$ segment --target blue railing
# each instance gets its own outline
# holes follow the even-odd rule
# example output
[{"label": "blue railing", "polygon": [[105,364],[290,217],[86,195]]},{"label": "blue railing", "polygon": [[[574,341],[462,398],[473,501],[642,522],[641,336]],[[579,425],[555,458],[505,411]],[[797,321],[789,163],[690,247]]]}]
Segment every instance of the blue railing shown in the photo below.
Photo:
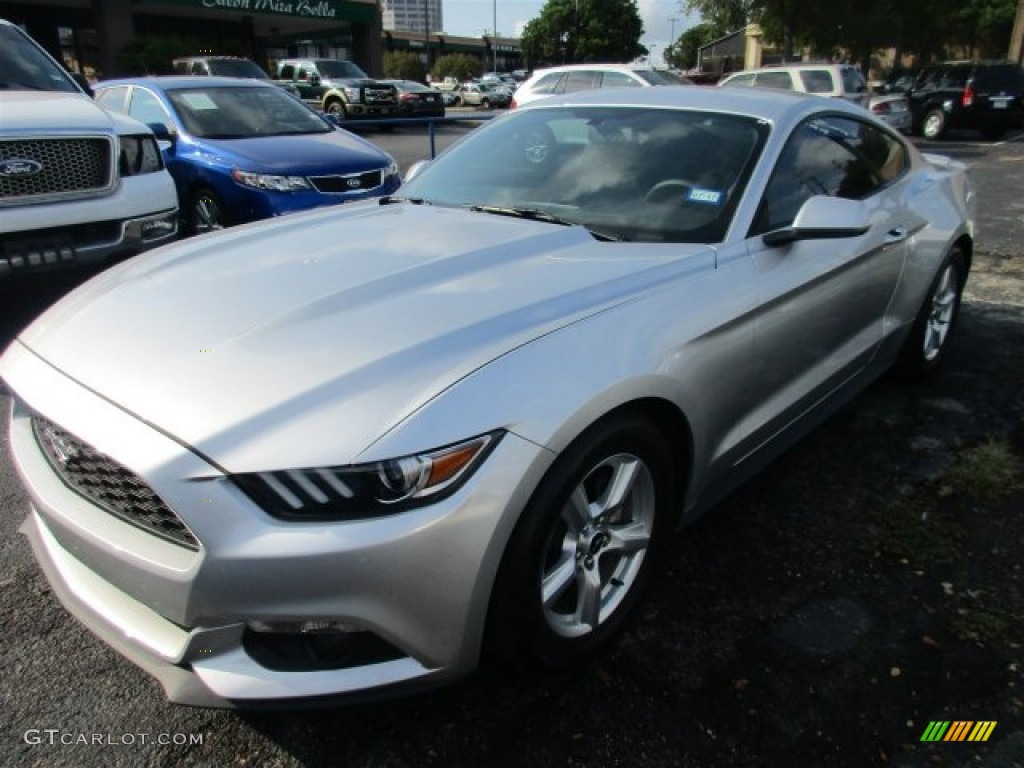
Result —
[{"label": "blue railing", "polygon": [[430,158],[432,159],[436,156],[435,127],[438,124],[464,122],[478,122],[490,120],[505,112],[483,112],[461,113],[457,115],[447,115],[443,117],[412,117],[377,119],[372,118],[337,121],[336,124],[346,129],[364,126],[370,127],[381,126],[411,126],[426,123],[430,149]]}]

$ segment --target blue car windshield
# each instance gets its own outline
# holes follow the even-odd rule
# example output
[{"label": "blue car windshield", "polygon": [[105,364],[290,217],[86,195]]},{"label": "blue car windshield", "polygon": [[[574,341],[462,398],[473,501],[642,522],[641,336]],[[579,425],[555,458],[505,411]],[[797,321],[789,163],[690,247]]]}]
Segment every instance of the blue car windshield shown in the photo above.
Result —
[{"label": "blue car windshield", "polygon": [[721,242],[770,130],[767,124],[751,117],[710,112],[640,107],[581,106],[573,107],[530,108],[515,112],[476,130],[432,162],[402,187],[401,197],[433,204],[552,219],[583,226],[609,239],[646,242]]},{"label": "blue car windshield", "polygon": [[196,137],[212,139],[233,139],[304,134],[326,133],[335,130],[313,111],[275,85],[252,87],[236,86],[206,87],[200,86],[169,91],[167,95],[186,130]]}]

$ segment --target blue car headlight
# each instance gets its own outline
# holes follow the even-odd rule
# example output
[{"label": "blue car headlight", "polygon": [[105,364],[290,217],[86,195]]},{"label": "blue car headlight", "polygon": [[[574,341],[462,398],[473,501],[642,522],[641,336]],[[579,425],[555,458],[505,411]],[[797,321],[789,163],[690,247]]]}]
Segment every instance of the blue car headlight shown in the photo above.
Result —
[{"label": "blue car headlight", "polygon": [[149,134],[140,134],[138,135],[124,135],[119,137],[120,148],[119,163],[121,177],[126,177],[157,172],[163,169],[164,165],[155,137]]},{"label": "blue car headlight", "polygon": [[249,498],[271,516],[290,520],[356,520],[382,516],[433,503],[454,493],[472,474],[499,441],[502,433],[494,432],[431,451],[368,464],[234,474],[231,479]]},{"label": "blue car headlight", "polygon": [[271,191],[288,192],[312,189],[312,186],[306,178],[301,176],[291,176],[255,173],[233,168],[232,173],[233,179],[240,184],[257,189]]}]

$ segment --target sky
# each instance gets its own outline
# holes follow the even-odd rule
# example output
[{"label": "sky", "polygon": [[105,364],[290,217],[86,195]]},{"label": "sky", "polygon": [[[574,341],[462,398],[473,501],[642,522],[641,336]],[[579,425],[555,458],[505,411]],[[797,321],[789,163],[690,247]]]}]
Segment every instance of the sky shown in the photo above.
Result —
[{"label": "sky", "polygon": [[[545,4],[545,0],[443,0],[444,31],[452,35],[478,37],[494,26],[494,16],[496,8],[498,34],[518,36],[527,22],[537,17]],[[682,10],[683,0],[637,0],[645,31],[640,43],[652,51],[654,63],[660,64],[665,46],[671,42],[673,29],[676,37],[699,20],[697,16],[689,16]],[[676,18],[674,25],[669,19]]]}]

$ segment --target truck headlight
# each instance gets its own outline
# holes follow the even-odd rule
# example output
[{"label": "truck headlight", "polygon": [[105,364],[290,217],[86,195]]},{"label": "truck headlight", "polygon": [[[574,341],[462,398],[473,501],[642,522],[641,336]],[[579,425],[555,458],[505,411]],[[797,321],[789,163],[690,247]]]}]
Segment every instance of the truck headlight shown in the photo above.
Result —
[{"label": "truck headlight", "polygon": [[125,135],[119,137],[120,147],[119,165],[121,177],[126,177],[157,172],[163,169],[164,165],[155,137],[145,134],[139,135]]}]

